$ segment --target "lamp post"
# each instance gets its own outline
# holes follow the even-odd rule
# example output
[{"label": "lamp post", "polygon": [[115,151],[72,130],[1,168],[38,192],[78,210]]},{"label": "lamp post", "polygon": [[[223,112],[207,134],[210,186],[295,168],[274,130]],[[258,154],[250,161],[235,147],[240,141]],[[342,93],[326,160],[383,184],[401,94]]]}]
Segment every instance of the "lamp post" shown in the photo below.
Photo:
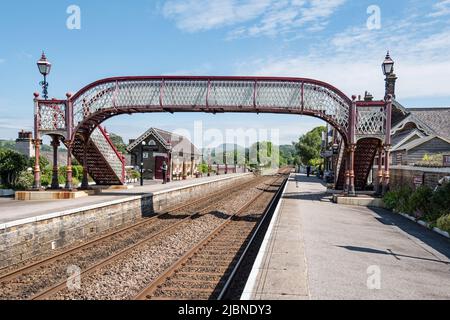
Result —
[{"label": "lamp post", "polygon": [[39,82],[42,87],[43,91],[43,98],[48,101],[48,83],[46,79],[49,74],[51,70],[51,64],[47,59],[45,53],[43,52],[41,57],[37,64],[39,71],[43,76],[43,81]]},{"label": "lamp post", "polygon": [[385,99],[387,100],[388,96],[391,95],[395,100],[395,86],[397,78],[395,74],[394,73],[394,62],[390,56],[389,50],[382,64],[382,69],[383,73],[385,76]]},{"label": "lamp post", "polygon": [[146,144],[146,142],[144,140],[141,144],[141,155],[140,172],[140,185],[143,186],[144,184],[143,178],[144,168],[144,157],[143,153],[144,151],[144,147]]}]

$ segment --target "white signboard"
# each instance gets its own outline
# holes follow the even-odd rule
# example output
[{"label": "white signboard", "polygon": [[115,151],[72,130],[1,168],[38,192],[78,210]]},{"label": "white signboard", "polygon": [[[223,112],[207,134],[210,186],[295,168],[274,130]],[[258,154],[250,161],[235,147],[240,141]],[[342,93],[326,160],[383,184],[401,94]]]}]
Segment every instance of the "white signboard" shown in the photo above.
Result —
[{"label": "white signboard", "polygon": [[153,153],[153,156],[156,157],[163,157],[168,158],[168,154],[166,153]]}]

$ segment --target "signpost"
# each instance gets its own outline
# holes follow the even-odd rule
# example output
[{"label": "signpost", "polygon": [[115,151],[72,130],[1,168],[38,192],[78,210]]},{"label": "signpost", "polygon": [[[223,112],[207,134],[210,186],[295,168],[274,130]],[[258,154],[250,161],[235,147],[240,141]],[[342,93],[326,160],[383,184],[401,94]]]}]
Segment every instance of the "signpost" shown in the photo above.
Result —
[{"label": "signpost", "polygon": [[414,185],[417,187],[415,188],[422,186],[423,184],[423,176],[414,176]]},{"label": "signpost", "polygon": [[450,155],[444,155],[443,158],[443,166],[446,167],[450,167]]}]

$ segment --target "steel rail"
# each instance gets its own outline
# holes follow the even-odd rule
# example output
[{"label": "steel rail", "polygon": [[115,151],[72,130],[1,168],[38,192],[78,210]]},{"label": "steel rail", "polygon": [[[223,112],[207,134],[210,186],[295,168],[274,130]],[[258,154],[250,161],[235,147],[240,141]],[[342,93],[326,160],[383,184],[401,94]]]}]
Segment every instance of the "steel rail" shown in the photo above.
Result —
[{"label": "steel rail", "polygon": [[[203,213],[207,212],[217,204],[213,203],[197,212],[189,215],[165,228],[142,239],[128,247],[123,249],[96,263],[81,272],[80,276],[84,277],[105,266],[106,265],[119,259],[126,254],[132,251],[142,245],[150,241],[152,241],[164,234],[171,231],[180,225],[193,218],[193,217],[201,215]],[[30,300],[43,300],[66,288],[67,284],[66,279],[53,286],[44,290],[28,299]],[[253,184],[258,185],[262,179],[258,179],[239,185],[240,189],[244,189]],[[221,194],[227,193],[231,188],[222,191]],[[232,193],[240,191],[236,190]]]},{"label": "steel rail", "polygon": [[[75,252],[81,250],[91,247],[96,243],[103,241],[125,232],[151,223],[158,218],[168,214],[182,210],[186,208],[200,204],[204,201],[210,200],[211,197],[216,197],[228,192],[232,192],[236,188],[246,187],[246,186],[255,182],[254,180],[251,180],[238,185],[235,185],[225,189],[192,201],[186,204],[170,208],[163,213],[155,215],[151,217],[115,231],[111,232],[82,244],[69,249],[23,267],[0,276],[0,283],[12,280],[13,279],[24,274],[35,270],[44,265],[47,265],[60,259],[62,259]],[[10,266],[9,268],[14,266]]]},{"label": "steel rail", "polygon": [[254,197],[240,208],[238,209],[236,213],[231,216],[225,221],[210,233],[194,247],[186,253],[171,266],[165,271],[155,280],[148,286],[142,290],[135,296],[134,300],[147,300],[148,297],[157,290],[159,286],[167,280],[176,272],[176,270],[183,266],[192,256],[212,240],[231,223],[233,218],[238,216],[244,212],[248,208],[268,190],[272,186],[270,185],[262,191],[258,193],[258,195]]},{"label": "steel rail", "polygon": [[279,190],[270,203],[266,208],[265,213],[263,217],[260,221],[257,227],[248,243],[242,253],[238,261],[234,267],[222,289],[219,295],[218,294],[217,300],[223,300],[223,299],[228,291],[229,287],[234,279],[238,271],[248,252],[253,245],[256,238],[263,225],[266,221],[269,216],[271,211],[279,200],[289,179],[289,175],[282,184]]}]

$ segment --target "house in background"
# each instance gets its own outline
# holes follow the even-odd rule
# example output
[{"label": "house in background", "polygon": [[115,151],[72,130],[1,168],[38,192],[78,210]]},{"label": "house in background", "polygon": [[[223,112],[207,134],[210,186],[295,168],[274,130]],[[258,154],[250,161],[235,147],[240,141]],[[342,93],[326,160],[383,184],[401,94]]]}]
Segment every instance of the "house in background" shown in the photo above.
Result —
[{"label": "house in background", "polygon": [[33,142],[33,134],[34,133],[22,130],[18,133],[18,137],[15,142],[15,147],[16,151],[30,158],[35,156],[35,148]]},{"label": "house in background", "polygon": [[412,166],[416,165],[423,160],[425,156],[431,156],[441,154],[450,154],[450,108],[414,108],[406,109],[395,101],[394,108],[397,118],[392,129],[392,144],[391,161],[392,165],[405,165]]},{"label": "house in background", "polygon": [[151,128],[135,140],[130,140],[127,150],[131,156],[131,164],[138,172],[141,164],[141,158],[143,159],[144,179],[155,179],[159,180],[163,178],[161,167],[165,161],[169,167],[169,176],[170,180],[177,179],[185,179],[193,177],[198,173],[197,169],[202,159],[202,154],[187,138],[170,132],[155,128]]}]

